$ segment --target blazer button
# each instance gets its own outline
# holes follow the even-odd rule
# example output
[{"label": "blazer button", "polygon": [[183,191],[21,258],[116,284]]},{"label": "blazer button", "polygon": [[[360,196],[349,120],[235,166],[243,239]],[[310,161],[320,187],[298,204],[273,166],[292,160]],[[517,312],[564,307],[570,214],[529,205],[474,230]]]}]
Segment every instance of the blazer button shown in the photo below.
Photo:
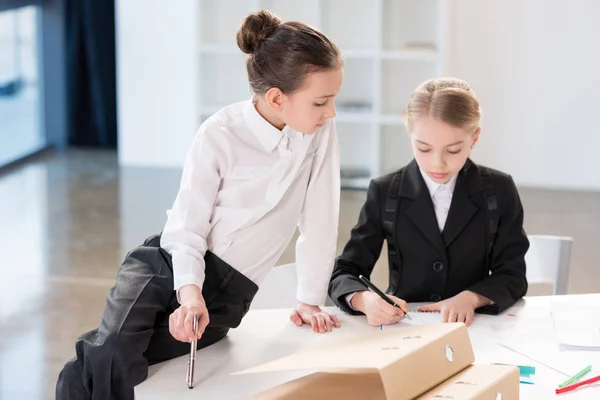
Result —
[{"label": "blazer button", "polygon": [[444,266],[445,265],[441,262],[438,261],[433,263],[433,269],[435,272],[439,272],[443,270]]},{"label": "blazer button", "polygon": [[438,294],[432,294],[430,297],[430,299],[434,302],[439,302],[441,300],[441,296]]}]

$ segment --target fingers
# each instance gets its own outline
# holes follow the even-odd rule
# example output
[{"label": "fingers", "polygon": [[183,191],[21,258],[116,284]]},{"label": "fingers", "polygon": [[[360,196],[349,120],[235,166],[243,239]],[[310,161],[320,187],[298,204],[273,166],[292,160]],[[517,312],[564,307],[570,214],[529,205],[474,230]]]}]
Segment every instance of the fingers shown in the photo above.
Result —
[{"label": "fingers", "polygon": [[315,316],[317,320],[318,330],[318,331],[322,333],[325,332],[325,328],[324,317],[322,314],[316,314]]},{"label": "fingers", "polygon": [[186,339],[186,341],[191,342],[194,340],[194,313],[189,310],[185,313],[185,317],[183,317],[184,323],[183,322],[184,335]]},{"label": "fingers", "polygon": [[380,310],[379,310],[371,314],[367,314],[367,320],[369,325],[373,326],[388,325],[392,325],[397,323],[403,319],[404,315],[402,311],[398,310],[400,312],[393,315],[390,315]]},{"label": "fingers", "polygon": [[201,338],[201,337],[204,332],[210,321],[207,308],[199,315],[198,326],[198,339]]},{"label": "fingers", "polygon": [[314,314],[312,315],[311,316],[311,325],[313,332],[318,333],[319,331],[319,322],[317,317],[318,316]]},{"label": "fingers", "polygon": [[437,312],[441,311],[441,302],[436,302],[438,303],[427,304],[429,305],[420,306],[416,309],[419,311],[426,311],[430,312],[433,311],[437,311]]},{"label": "fingers", "polygon": [[300,326],[303,324],[303,320],[302,319],[296,310],[292,310],[290,317],[290,321],[294,323],[295,325]]},{"label": "fingers", "polygon": [[404,319],[405,315],[403,311],[400,310],[399,313],[391,317],[392,318],[388,321],[387,321],[386,325],[390,325],[395,324],[399,322]]},{"label": "fingers", "polygon": [[169,332],[175,339],[184,342],[190,342],[194,340],[194,313],[198,314],[198,338],[201,337],[209,323],[209,317],[207,309],[204,307],[193,307],[181,306],[170,315],[169,320]]},{"label": "fingers", "polygon": [[180,340],[177,335],[175,330],[176,322],[176,312],[175,312],[171,314],[169,318],[169,330],[170,334],[177,340]]},{"label": "fingers", "polygon": [[312,315],[311,316],[311,326],[314,332],[319,333],[332,332],[334,326],[337,327],[341,327],[338,318],[334,315],[330,315],[326,313],[317,313]]},{"label": "fingers", "polygon": [[320,318],[318,319],[323,321],[323,331],[321,332],[331,332],[333,324],[333,322],[331,322],[331,318],[326,314],[324,314],[319,317]]},{"label": "fingers", "polygon": [[175,329],[178,336],[178,340],[185,342],[188,341],[186,335],[184,327],[185,314],[186,316],[185,309],[179,308],[181,309],[176,310],[176,322]]},{"label": "fingers", "polygon": [[295,309],[291,312],[290,316],[290,320],[297,326],[301,326],[305,323],[309,323],[311,325],[311,329],[316,333],[331,332],[334,327],[340,327],[340,323],[338,317],[333,314],[329,314],[325,312],[315,312],[315,313],[302,316],[299,311]]},{"label": "fingers", "polygon": [[391,295],[389,297],[398,305],[403,312],[404,313],[408,313],[409,311],[408,305],[407,305],[406,301],[403,300],[395,296]]},{"label": "fingers", "polygon": [[457,322],[458,314],[456,310],[451,309],[448,314],[448,318],[447,322],[453,323],[451,322]]},{"label": "fingers", "polygon": [[466,326],[470,326],[472,324],[474,317],[474,312],[467,312],[466,316],[465,321]]},{"label": "fingers", "polygon": [[331,332],[333,328],[333,322],[330,316],[331,315],[325,314],[323,316],[324,323],[324,327],[326,332]]},{"label": "fingers", "polygon": [[340,328],[341,325],[337,316],[332,314],[329,314],[333,323],[336,328]]},{"label": "fingers", "polygon": [[404,315],[404,311],[385,302],[384,300],[380,299],[377,304],[379,309],[384,313],[390,316],[395,316],[401,314],[402,316]]},{"label": "fingers", "polygon": [[443,308],[441,311],[441,319],[444,323],[448,322],[449,316],[449,310],[447,308]]},{"label": "fingers", "polygon": [[448,312],[448,317],[447,322],[460,322],[464,323],[468,326],[470,326],[473,320],[474,316],[474,312],[470,311],[464,311],[454,310],[450,309]]},{"label": "fingers", "polygon": [[[170,315],[169,320],[169,332],[176,340],[184,342],[187,341],[184,333],[182,329],[179,329],[179,326],[183,326],[182,321],[184,320],[180,317],[181,313],[180,309],[178,309]],[[181,319],[181,324],[180,322]]]}]

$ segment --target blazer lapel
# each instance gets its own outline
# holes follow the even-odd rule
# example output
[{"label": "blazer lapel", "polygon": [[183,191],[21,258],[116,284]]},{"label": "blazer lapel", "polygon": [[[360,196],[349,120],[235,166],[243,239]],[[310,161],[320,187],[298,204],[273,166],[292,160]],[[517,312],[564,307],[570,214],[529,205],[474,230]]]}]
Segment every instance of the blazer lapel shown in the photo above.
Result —
[{"label": "blazer lapel", "polygon": [[401,197],[409,198],[414,200],[406,210],[406,214],[415,225],[434,246],[439,251],[441,255],[445,257],[446,251],[444,243],[441,236],[436,218],[430,193],[420,173],[417,163],[413,160],[407,167],[404,175],[400,193]]},{"label": "blazer lapel", "polygon": [[451,203],[448,215],[442,234],[445,245],[449,246],[464,229],[481,207],[475,203],[470,199],[473,195],[483,190],[479,175],[478,167],[468,159],[458,176]]}]

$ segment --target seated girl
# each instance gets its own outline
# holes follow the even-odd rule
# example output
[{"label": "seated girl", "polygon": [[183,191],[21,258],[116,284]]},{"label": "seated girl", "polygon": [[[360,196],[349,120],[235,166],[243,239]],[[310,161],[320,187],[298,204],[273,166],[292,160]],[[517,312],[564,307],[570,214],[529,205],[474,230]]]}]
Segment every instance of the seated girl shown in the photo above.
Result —
[{"label": "seated girl", "polygon": [[[369,324],[376,326],[399,322],[407,311],[406,302],[434,302],[418,309],[422,311],[439,311],[443,322],[463,322],[470,326],[475,312],[497,314],[513,304],[527,292],[526,268],[524,258],[529,242],[523,228],[523,208],[511,175],[478,165],[468,157],[480,136],[480,105],[469,85],[459,79],[439,78],[424,82],[412,93],[406,110],[407,126],[415,159],[399,170],[371,181],[366,200],[348,243],[336,261],[328,291],[335,304],[350,314],[366,314]],[[359,275],[369,277],[380,254],[384,240],[388,240],[389,282],[387,293],[400,307],[393,307],[372,292],[358,279]]]}]

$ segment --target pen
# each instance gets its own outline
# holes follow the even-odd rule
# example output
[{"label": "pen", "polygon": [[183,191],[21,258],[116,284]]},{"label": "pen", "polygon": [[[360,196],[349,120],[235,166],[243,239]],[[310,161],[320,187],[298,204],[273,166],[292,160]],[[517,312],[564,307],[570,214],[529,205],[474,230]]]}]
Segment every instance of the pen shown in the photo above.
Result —
[{"label": "pen", "polygon": [[559,394],[571,391],[576,389],[582,386],[594,383],[600,381],[600,376],[595,376],[597,377],[592,378],[572,384],[571,385],[562,387],[563,388],[556,389],[556,394]]},{"label": "pen", "polygon": [[400,309],[404,312],[406,317],[410,320],[412,320],[407,311],[402,310],[401,307],[394,302],[386,295],[373,284],[365,277],[363,275],[359,275],[359,279],[369,288],[378,295],[384,300],[391,305]]},{"label": "pen", "polygon": [[188,362],[187,379],[187,385],[189,389],[193,389],[193,382],[195,361],[196,357],[197,345],[198,323],[198,317],[196,313],[194,313],[193,327],[194,333],[194,338],[191,344],[190,354]]},{"label": "pen", "polygon": [[577,381],[583,377],[585,375],[591,371],[592,367],[593,366],[589,365],[588,366],[558,386],[558,388],[563,388],[561,387],[567,386]]}]

